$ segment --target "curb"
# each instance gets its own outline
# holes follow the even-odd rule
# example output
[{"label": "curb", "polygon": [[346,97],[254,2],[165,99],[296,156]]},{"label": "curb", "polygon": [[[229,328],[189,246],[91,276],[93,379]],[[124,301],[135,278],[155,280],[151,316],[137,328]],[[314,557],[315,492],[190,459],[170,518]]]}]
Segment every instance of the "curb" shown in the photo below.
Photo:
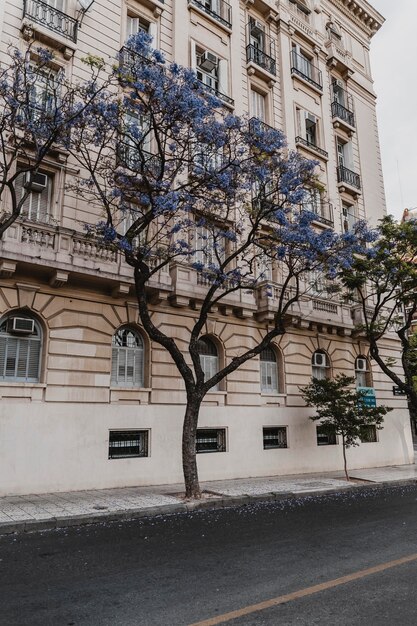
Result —
[{"label": "curb", "polygon": [[356,483],[343,488],[331,488],[324,490],[318,490],[294,492],[274,492],[252,495],[224,496],[217,499],[164,505],[146,508],[115,511],[104,511],[91,514],[84,514],[62,517],[53,517],[41,520],[35,519],[0,523],[0,536],[16,533],[33,532],[94,524],[102,522],[123,521],[180,513],[184,513],[205,510],[223,509],[233,507],[246,506],[252,503],[279,501],[333,495],[351,491],[377,490],[383,488],[416,485],[417,479],[405,479],[401,480],[361,484]]}]

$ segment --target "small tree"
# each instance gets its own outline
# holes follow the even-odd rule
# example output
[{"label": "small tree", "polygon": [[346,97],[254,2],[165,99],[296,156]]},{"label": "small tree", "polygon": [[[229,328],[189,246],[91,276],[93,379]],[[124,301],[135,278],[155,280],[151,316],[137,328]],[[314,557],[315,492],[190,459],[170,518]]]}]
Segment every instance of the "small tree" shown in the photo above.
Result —
[{"label": "small tree", "polygon": [[[90,105],[73,134],[72,156],[79,162],[84,176],[74,188],[79,194],[103,213],[103,220],[89,229],[91,236],[123,253],[126,261],[133,269],[140,320],[149,337],[168,351],[184,382],[186,398],[182,445],[186,497],[200,497],[196,458],[196,435],[200,407],[207,393],[248,360],[260,354],[273,339],[285,333],[295,304],[303,293],[309,272],[319,270],[334,276],[341,264],[350,265],[353,252],[362,250],[355,238],[338,235],[330,229],[320,230],[313,226],[314,215],[300,209],[307,188],[316,185],[315,169],[316,164],[287,149],[283,133],[255,119],[250,120],[233,115],[224,108],[221,100],[198,81],[194,72],[175,64],[167,65],[160,53],[150,48],[150,37],[141,32],[128,42],[110,76],[112,87]],[[244,349],[216,371],[204,372],[199,353],[200,341],[213,310],[224,310],[232,302],[236,312],[251,294],[256,302],[261,284],[265,290],[266,275],[259,264],[275,263],[280,276],[273,319],[259,325],[259,334],[250,338],[252,347]],[[176,291],[175,278],[178,267],[191,269],[196,279],[195,293],[187,296],[193,315],[180,341],[153,322],[152,311],[155,283],[161,271],[170,271],[175,280],[170,301],[175,306],[184,306],[184,296]]]},{"label": "small tree", "polygon": [[380,430],[385,415],[393,409],[383,406],[373,407],[367,406],[365,401],[366,391],[353,389],[355,378],[340,374],[334,379],[326,379],[320,380],[315,377],[309,385],[300,389],[308,407],[316,407],[316,415],[309,417],[314,421],[320,420],[320,424],[326,433],[340,435],[342,439],[345,477],[349,480],[347,466],[346,449],[359,444],[364,427],[373,425]]},{"label": "small tree", "polygon": [[[351,266],[343,268],[340,274],[341,281],[348,291],[348,296],[357,307],[357,333],[363,335],[369,343],[369,354],[381,369],[408,398],[410,415],[415,425],[417,418],[417,391],[414,381],[417,371],[415,349],[411,326],[417,312],[417,221],[396,223],[391,215],[382,220],[376,232],[377,238],[364,254],[357,256]],[[399,340],[401,354],[399,362],[384,353],[383,345],[389,337]]]}]

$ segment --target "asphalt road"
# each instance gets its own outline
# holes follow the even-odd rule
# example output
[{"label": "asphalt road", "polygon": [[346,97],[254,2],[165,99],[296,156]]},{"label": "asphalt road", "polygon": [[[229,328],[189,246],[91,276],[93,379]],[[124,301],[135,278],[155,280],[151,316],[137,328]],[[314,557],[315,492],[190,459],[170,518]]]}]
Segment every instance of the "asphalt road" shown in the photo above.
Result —
[{"label": "asphalt road", "polygon": [[[417,485],[291,500],[223,510],[174,515],[152,519],[0,537],[0,624],[6,626],[183,626],[206,620],[235,610],[233,621],[218,616],[218,622],[232,625],[305,626],[317,625],[416,626],[417,620]],[[252,605],[277,598],[283,603],[276,606],[268,602],[262,611]],[[379,565],[387,568],[362,574],[356,573]],[[335,585],[331,581],[352,574],[353,578]],[[392,562],[411,555],[411,560],[398,564]],[[313,594],[309,588],[323,583]],[[245,616],[239,611],[250,606]]]}]

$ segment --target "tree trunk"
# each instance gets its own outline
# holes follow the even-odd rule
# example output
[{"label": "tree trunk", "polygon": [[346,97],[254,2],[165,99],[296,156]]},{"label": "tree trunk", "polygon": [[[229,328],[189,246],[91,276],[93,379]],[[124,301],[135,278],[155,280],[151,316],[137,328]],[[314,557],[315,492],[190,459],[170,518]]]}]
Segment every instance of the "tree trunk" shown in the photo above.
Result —
[{"label": "tree trunk", "polygon": [[348,481],[350,480],[347,469],[347,462],[346,451],[345,438],[346,437],[342,436],[343,458],[344,460],[344,469],[346,480]]},{"label": "tree trunk", "polygon": [[199,413],[201,403],[201,399],[195,397],[188,397],[185,413],[183,426],[182,449],[183,470],[185,486],[185,497],[197,499],[201,497],[201,493],[199,484],[196,457],[196,436]]}]

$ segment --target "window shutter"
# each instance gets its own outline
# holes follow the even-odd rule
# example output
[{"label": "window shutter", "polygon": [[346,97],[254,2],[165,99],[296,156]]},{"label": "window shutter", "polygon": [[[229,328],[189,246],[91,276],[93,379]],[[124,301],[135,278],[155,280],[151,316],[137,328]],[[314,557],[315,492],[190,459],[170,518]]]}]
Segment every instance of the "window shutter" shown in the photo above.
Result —
[{"label": "window shutter", "polygon": [[127,18],[126,39],[129,39],[131,36],[136,34],[139,30],[139,18],[128,15]]},{"label": "window shutter", "polygon": [[154,22],[150,22],[148,32],[149,34],[152,38],[152,45],[155,49],[157,42],[157,24]]},{"label": "window shutter", "polygon": [[197,59],[196,44],[192,39],[190,43],[191,57],[191,68],[195,70],[197,67]]},{"label": "window shutter", "polygon": [[118,348],[114,348],[112,349],[111,370],[111,384],[116,385],[118,384],[118,374],[119,362],[118,364],[119,358],[119,352]]},{"label": "window shutter", "polygon": [[39,340],[29,340],[28,343],[27,372],[27,378],[30,380],[39,380],[40,360],[40,352],[41,344]]},{"label": "window shutter", "polygon": [[6,357],[7,349],[7,338],[3,336],[4,337],[0,337],[0,378],[3,378],[5,375]]},{"label": "window shutter", "polygon": [[218,90],[221,94],[228,95],[229,93],[228,67],[228,61],[224,59],[220,59],[218,63]]},{"label": "window shutter", "polygon": [[15,378],[16,374],[16,362],[18,347],[18,339],[9,337],[7,339],[6,353],[5,374],[6,378]]},{"label": "window shutter", "polygon": [[265,96],[254,90],[251,90],[252,100],[252,115],[262,121],[265,121],[266,113]]}]

